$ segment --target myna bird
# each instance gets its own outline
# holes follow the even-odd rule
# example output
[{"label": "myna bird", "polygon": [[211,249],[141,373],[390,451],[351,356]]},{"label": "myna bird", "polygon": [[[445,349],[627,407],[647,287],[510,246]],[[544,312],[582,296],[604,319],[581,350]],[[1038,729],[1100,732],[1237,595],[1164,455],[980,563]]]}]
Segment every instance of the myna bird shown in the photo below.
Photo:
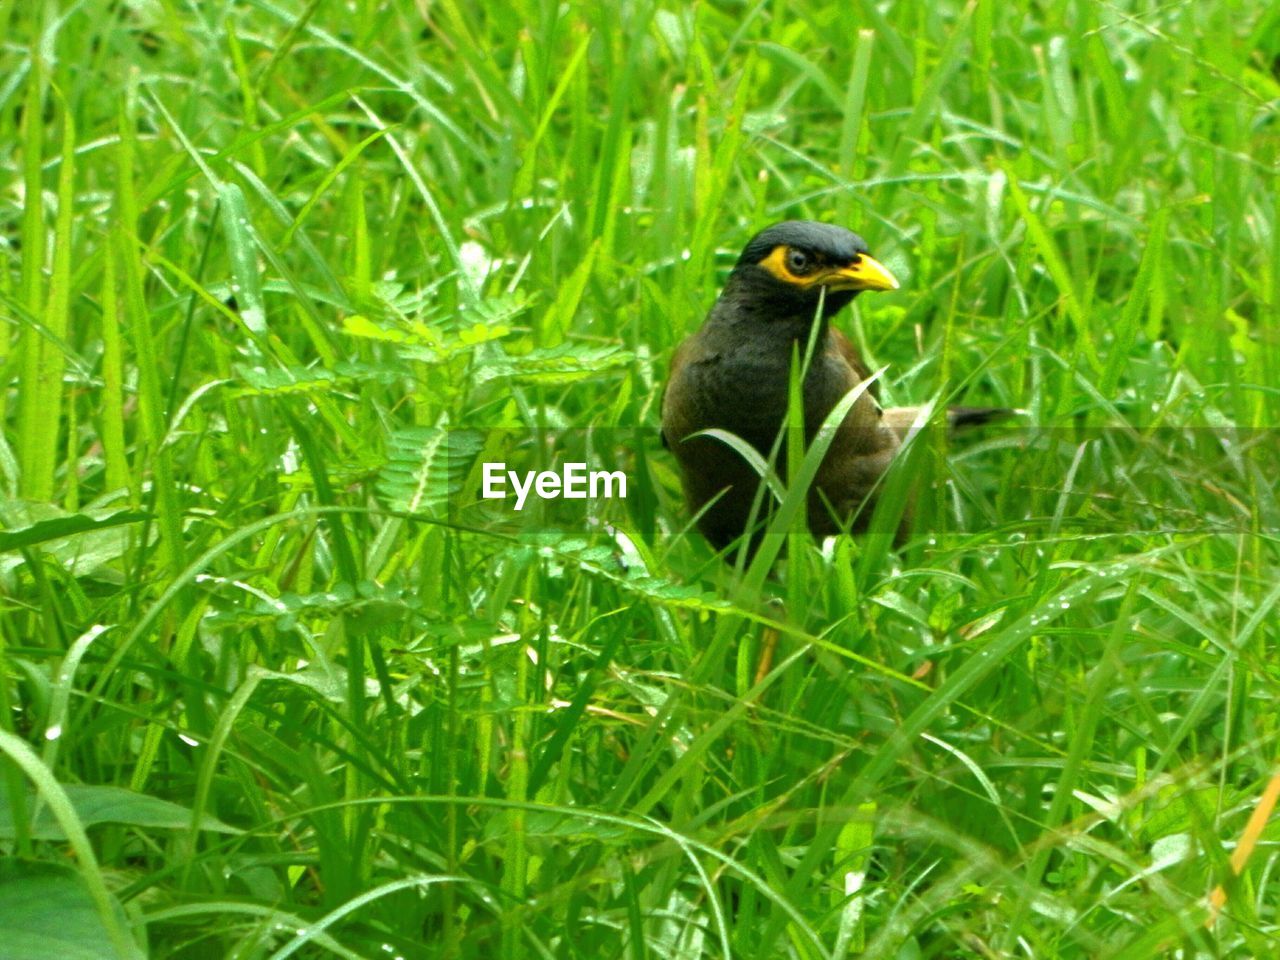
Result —
[{"label": "myna bird", "polygon": [[[803,357],[815,320],[818,324],[814,351],[803,382],[803,412],[806,446],[840,399],[871,374],[847,337],[830,325],[830,320],[861,292],[895,290],[900,284],[885,266],[870,256],[864,239],[845,228],[811,221],[788,221],[766,228],[748,243],[702,327],[676,348],[662,405],[662,439],[677,457],[690,510],[698,517],[698,528],[718,551],[743,536],[761,479],[746,459],[719,438],[693,435],[714,428],[737,435],[768,459],[786,417],[793,350]],[[856,400],[836,432],[808,494],[807,516],[811,531],[818,536],[865,529],[872,512],[877,490],[915,416],[915,408],[881,409],[873,385]],[[981,422],[1003,411],[966,409],[951,412],[955,421]],[[757,520],[765,518],[769,504],[766,496]]]}]

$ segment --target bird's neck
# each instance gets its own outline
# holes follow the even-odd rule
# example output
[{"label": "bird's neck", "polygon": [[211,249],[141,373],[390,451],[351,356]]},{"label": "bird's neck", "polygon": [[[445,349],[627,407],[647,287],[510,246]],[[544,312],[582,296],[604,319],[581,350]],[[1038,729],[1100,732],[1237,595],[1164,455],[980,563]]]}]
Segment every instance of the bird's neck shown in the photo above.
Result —
[{"label": "bird's neck", "polygon": [[726,289],[708,316],[708,326],[725,335],[758,344],[797,341],[803,347],[815,332],[813,328],[817,324],[816,343],[822,344],[830,334],[830,311],[817,312],[810,307],[797,310],[794,304],[765,300],[749,295],[743,296],[730,289]]},{"label": "bird's neck", "polygon": [[776,282],[759,277],[756,272],[736,270],[730,277],[709,318],[714,324],[749,331],[753,337],[807,341],[816,322],[820,325],[817,332],[820,343],[828,336],[830,319],[850,303],[855,294],[848,291],[827,292],[820,302],[808,297],[798,297],[791,290],[780,289]]}]

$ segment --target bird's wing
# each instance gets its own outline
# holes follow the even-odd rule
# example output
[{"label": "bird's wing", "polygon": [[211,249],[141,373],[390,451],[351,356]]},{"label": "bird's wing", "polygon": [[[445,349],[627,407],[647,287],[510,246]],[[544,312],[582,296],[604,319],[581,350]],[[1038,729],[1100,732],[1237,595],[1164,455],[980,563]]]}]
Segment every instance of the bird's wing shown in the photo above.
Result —
[{"label": "bird's wing", "polygon": [[678,345],[671,358],[667,380],[660,401],[661,429],[660,434],[663,448],[671,449],[671,442],[669,431],[681,405],[680,400],[684,387],[680,374],[693,348],[694,337],[688,337]]},{"label": "bird's wing", "polygon": [[[871,374],[871,372],[852,343],[846,335],[833,327],[830,332],[835,351],[853,371],[856,377],[856,383],[867,379]],[[872,396],[878,398],[879,394],[878,383],[873,383],[869,389]]]}]

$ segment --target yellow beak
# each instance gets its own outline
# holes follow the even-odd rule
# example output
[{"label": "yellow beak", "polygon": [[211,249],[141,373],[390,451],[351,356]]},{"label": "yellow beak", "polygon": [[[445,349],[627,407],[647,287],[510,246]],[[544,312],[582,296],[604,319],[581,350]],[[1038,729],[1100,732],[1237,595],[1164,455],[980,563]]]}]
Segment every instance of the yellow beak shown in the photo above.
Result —
[{"label": "yellow beak", "polygon": [[820,282],[834,290],[877,291],[897,290],[901,284],[884,265],[868,255],[862,253],[852,265],[835,269]]}]

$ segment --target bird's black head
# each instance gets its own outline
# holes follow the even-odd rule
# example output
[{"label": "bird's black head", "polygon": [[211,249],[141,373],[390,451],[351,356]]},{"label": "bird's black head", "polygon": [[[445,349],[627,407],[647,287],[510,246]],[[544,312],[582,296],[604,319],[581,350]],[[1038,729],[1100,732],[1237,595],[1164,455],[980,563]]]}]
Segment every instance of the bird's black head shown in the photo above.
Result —
[{"label": "bird's black head", "polygon": [[862,290],[894,290],[900,284],[883,265],[868,255],[866,242],[852,231],[833,225],[811,221],[785,221],[761,231],[746,246],[735,267],[727,289],[741,305],[758,305],[762,313],[782,319],[811,320],[821,301],[825,318],[841,310]]}]

